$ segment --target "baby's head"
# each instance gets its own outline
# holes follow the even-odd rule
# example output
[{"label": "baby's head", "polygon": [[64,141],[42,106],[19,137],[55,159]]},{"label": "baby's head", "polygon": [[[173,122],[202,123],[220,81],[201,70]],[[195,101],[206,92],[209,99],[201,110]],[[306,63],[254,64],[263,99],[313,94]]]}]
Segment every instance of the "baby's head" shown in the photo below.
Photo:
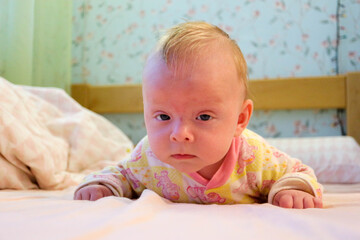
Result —
[{"label": "baby's head", "polygon": [[252,102],[247,97],[247,80],[246,63],[238,46],[225,32],[215,26],[202,22],[187,22],[171,28],[160,40],[155,52],[149,57],[144,70],[143,79],[144,115],[150,146],[156,156],[162,161],[184,172],[198,172],[205,177],[211,177],[221,164],[230,147],[233,138],[240,135],[246,127],[252,112]]},{"label": "baby's head", "polygon": [[224,51],[231,54],[237,70],[239,81],[243,86],[247,97],[247,65],[242,53],[236,42],[230,38],[228,34],[216,26],[203,22],[187,22],[175,26],[169,29],[162,37],[159,41],[154,54],[159,54],[166,63],[168,68],[172,70],[175,74],[181,72],[185,68],[189,70],[196,67],[196,60],[202,57],[213,57],[206,54],[210,49],[219,51],[218,54],[222,54]]}]

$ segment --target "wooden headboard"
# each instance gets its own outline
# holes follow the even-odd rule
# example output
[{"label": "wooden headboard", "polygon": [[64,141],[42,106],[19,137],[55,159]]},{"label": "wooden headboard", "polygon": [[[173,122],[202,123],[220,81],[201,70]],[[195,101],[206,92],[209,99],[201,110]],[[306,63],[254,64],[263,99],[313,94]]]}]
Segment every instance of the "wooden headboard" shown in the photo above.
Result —
[{"label": "wooden headboard", "polygon": [[[360,144],[360,72],[353,72],[345,75],[312,77],[301,77],[273,79],[253,80],[249,81],[249,85],[251,98],[254,102],[255,109],[268,110],[293,109],[345,109],[347,120],[347,135],[354,137]],[[139,113],[143,111],[142,94],[141,85],[95,85],[83,84],[73,84],[71,88],[71,93],[72,97],[85,107],[97,113]]]}]

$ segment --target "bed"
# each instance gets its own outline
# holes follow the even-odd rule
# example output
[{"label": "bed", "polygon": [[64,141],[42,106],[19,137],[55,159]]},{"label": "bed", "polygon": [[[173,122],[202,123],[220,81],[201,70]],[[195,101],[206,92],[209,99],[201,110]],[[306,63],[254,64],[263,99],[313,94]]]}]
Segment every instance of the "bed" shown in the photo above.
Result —
[{"label": "bed", "polygon": [[[104,198],[94,202],[72,200],[75,183],[89,171],[100,168],[125,156],[131,151],[132,145],[123,133],[95,113],[134,113],[142,111],[141,85],[130,85],[94,86],[87,84],[73,84],[72,89],[72,96],[82,107],[59,90],[14,86],[2,79],[0,86],[1,96],[5,90],[9,99],[18,98],[13,104],[16,108],[11,112],[16,116],[12,119],[0,118],[0,126],[18,121],[22,118],[17,116],[21,110],[27,111],[27,118],[23,125],[36,120],[49,122],[46,129],[50,128],[52,134],[56,134],[55,142],[60,148],[63,141],[67,150],[68,163],[58,165],[40,161],[37,166],[18,163],[23,157],[21,147],[9,162],[0,164],[12,164],[28,174],[14,182],[13,189],[4,189],[4,183],[0,183],[0,230],[0,239],[116,239],[121,238],[144,239],[225,239],[237,237],[244,239],[360,239],[360,146],[360,73],[349,73],[345,75],[299,78],[254,80],[250,82],[251,95],[257,109],[287,109],[330,108],[345,109],[347,116],[347,136],[285,139],[267,139],[270,143],[302,160],[313,167],[324,187],[324,208],[299,210],[295,209],[283,209],[269,204],[237,205],[205,205],[172,203],[147,190],[136,200],[112,197]],[[4,144],[0,141],[1,158],[5,159]],[[1,117],[6,109],[3,98],[0,105]],[[53,115],[39,117],[44,109]],[[0,171],[0,176],[9,176],[9,172]],[[39,131],[46,128],[38,123]],[[50,171],[50,175],[44,175],[42,171]],[[5,128],[1,127],[0,132],[2,137]],[[51,110],[51,106],[56,106],[56,111]],[[95,150],[101,148],[107,151]],[[47,154],[55,154],[51,151]]]}]

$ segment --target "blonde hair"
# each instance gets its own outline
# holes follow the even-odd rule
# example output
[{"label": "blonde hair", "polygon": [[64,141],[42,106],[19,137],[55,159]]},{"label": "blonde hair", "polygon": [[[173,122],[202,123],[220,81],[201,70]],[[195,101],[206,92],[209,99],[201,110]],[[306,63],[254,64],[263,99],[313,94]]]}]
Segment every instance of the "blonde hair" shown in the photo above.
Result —
[{"label": "blonde hair", "polygon": [[192,56],[202,50],[207,46],[208,46],[210,41],[216,41],[222,44],[228,44],[233,54],[234,60],[239,78],[245,89],[246,97],[248,92],[247,75],[247,67],[246,62],[240,49],[235,41],[229,37],[229,35],[218,27],[205,22],[199,22],[187,22],[179,24],[169,29],[162,37],[159,41],[156,50],[161,56],[168,66],[170,68],[176,69],[178,64],[186,63],[187,57]]}]

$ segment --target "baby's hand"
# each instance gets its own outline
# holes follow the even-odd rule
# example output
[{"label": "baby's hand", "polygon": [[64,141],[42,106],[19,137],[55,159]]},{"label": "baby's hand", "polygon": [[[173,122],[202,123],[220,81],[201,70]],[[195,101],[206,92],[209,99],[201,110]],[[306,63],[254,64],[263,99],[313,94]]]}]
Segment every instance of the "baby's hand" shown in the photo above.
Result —
[{"label": "baby's hand", "polygon": [[273,200],[273,205],[278,206],[285,208],[294,208],[298,209],[309,208],[322,208],[323,204],[321,199],[317,198],[310,194],[306,192],[298,190],[282,190],[276,194]]},{"label": "baby's hand", "polygon": [[114,196],[114,195],[111,190],[107,187],[103,185],[89,185],[82,188],[77,191],[76,192],[74,196],[74,200],[87,200],[94,201],[104,197],[110,196]]}]

